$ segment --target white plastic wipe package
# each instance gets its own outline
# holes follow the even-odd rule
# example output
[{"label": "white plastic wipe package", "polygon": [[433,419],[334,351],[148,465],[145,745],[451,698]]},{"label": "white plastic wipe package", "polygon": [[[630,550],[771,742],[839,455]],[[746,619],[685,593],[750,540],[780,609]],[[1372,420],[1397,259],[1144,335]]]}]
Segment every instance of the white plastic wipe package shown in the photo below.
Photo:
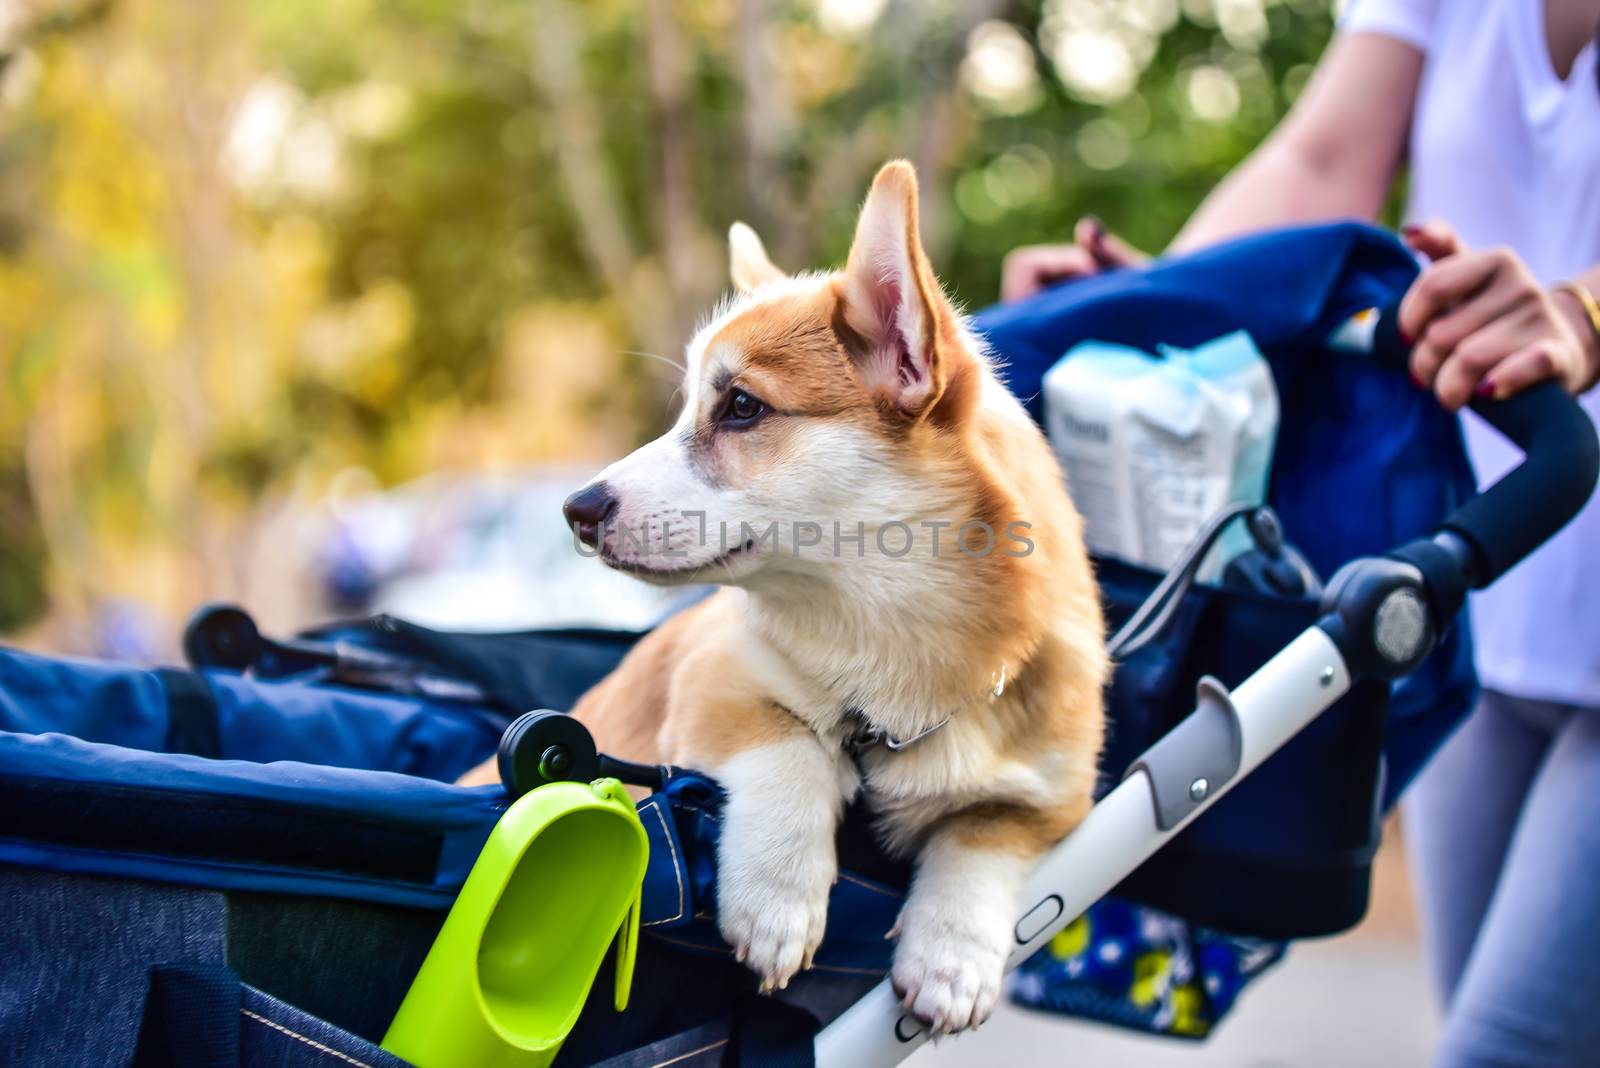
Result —
[{"label": "white plastic wipe package", "polygon": [[[1093,553],[1156,569],[1168,570],[1209,518],[1231,503],[1264,503],[1279,418],[1279,401],[1269,366],[1246,332],[1225,335],[1191,351],[1162,346],[1160,358],[1133,348],[1093,341],[1077,345],[1043,377],[1043,401],[1047,434],[1066,474],[1071,496],[1085,519],[1087,544]],[[1248,535],[1237,524],[1224,535],[1200,575],[1214,579],[1227,559],[1248,546]]]}]

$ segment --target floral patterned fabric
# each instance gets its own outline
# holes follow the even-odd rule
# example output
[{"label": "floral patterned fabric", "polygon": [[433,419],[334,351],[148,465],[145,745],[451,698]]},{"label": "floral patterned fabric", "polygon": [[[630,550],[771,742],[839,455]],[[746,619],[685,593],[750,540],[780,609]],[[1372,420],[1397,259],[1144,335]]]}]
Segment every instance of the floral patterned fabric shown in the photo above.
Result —
[{"label": "floral patterned fabric", "polygon": [[1188,924],[1168,914],[1108,897],[1070,925],[1018,969],[1011,980],[1010,998],[1021,1006],[1174,1037],[1204,1038],[1232,1006],[1241,989],[1282,958],[1284,943],[1233,937]]}]

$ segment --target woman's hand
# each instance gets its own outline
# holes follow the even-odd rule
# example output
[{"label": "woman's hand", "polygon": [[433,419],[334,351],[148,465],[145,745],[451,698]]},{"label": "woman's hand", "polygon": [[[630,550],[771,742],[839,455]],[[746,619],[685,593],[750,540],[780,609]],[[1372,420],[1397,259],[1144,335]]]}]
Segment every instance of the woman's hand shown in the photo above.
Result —
[{"label": "woman's hand", "polygon": [[1150,257],[1106,231],[1097,218],[1087,216],[1079,220],[1074,231],[1075,244],[1026,246],[1014,250],[1006,256],[1003,266],[1001,288],[1001,301],[1007,303],[1031,296],[1047,287],[1064,281],[1094,275],[1113,268],[1140,265]]},{"label": "woman's hand", "polygon": [[1420,386],[1432,389],[1446,408],[1457,410],[1475,397],[1505,398],[1548,378],[1557,378],[1570,392],[1581,392],[1600,378],[1600,349],[1578,303],[1565,294],[1553,294],[1542,287],[1519,257],[1508,249],[1467,250],[1449,224],[1434,222],[1403,228],[1408,245],[1433,260],[1408,290],[1399,309],[1399,327],[1407,338],[1416,339],[1409,367]]}]

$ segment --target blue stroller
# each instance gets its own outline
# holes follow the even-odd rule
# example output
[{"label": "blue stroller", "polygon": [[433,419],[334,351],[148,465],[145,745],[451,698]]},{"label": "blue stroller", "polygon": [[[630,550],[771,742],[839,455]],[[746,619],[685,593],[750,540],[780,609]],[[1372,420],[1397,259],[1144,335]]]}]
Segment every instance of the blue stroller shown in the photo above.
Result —
[{"label": "blue stroller", "polygon": [[[714,917],[719,788],[691,770],[623,765],[570,740],[559,764],[518,762],[516,742],[541,723],[520,715],[530,708],[564,709],[621,659],[638,634],[579,630],[452,636],[381,617],[274,643],[234,609],[210,613],[190,631],[190,669],[148,670],[0,652],[0,1051],[3,1064],[402,1065],[377,1044],[507,800],[507,790],[451,783],[502,744],[508,786],[609,773],[650,789],[639,810],[650,844],[632,1003],[617,1015],[602,992],[590,999],[557,1060],[560,1065],[897,1064],[927,1037],[882,981],[907,872],[878,854],[864,813],[846,819],[826,938],[813,967],[779,997],[764,997],[718,936]],[[1408,253],[1383,232],[1344,223],[1261,235],[1147,269],[1090,279],[978,317],[1035,416],[1042,374],[1080,339],[1191,345],[1246,328],[1270,362],[1284,411],[1268,498],[1283,534],[1329,582],[1321,595],[1206,585],[1105,560],[1098,571],[1113,626],[1136,629],[1113,681],[1101,796],[1089,819],[1035,871],[1017,924],[1012,997],[1029,1005],[1168,1035],[1202,1037],[1290,939],[1345,930],[1362,916],[1380,816],[1471,705],[1476,689],[1462,602],[1539,546],[1586,503],[1600,471],[1600,446],[1587,416],[1554,384],[1477,410],[1527,453],[1522,466],[1477,496],[1454,420],[1389,366],[1405,357],[1389,314],[1416,272]]]}]

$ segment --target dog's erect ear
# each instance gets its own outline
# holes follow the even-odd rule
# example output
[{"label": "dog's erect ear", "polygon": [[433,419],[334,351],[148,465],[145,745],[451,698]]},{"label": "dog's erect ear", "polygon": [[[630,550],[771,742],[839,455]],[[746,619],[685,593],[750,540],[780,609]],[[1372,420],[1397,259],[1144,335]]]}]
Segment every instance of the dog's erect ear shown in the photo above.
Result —
[{"label": "dog's erect ear", "polygon": [[922,248],[918,231],[918,195],[915,171],[907,161],[893,161],[879,171],[861,211],[845,271],[842,299],[845,323],[863,342],[854,356],[868,388],[886,394],[900,409],[915,415],[927,410],[941,395],[947,370],[940,365],[937,316],[945,300]]},{"label": "dog's erect ear", "polygon": [[779,280],[785,277],[782,271],[773,264],[756,232],[744,222],[734,222],[729,231],[730,271],[733,284],[741,292],[747,293],[767,283]]}]

